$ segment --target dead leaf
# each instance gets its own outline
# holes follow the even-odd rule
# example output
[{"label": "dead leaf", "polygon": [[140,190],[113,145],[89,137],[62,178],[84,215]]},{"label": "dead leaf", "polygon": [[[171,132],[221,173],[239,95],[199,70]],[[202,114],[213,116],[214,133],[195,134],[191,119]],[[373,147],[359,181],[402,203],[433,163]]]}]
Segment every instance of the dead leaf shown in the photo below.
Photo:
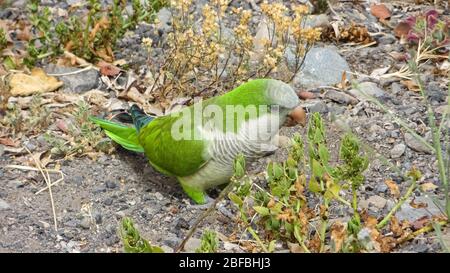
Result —
[{"label": "dead leaf", "polygon": [[128,62],[124,59],[118,59],[120,60],[115,60],[112,64],[115,66],[123,66],[127,64]]},{"label": "dead leaf", "polygon": [[314,98],[316,97],[314,93],[307,91],[301,91],[299,92],[298,93],[298,97],[303,100],[315,99]]},{"label": "dead leaf", "polygon": [[51,92],[57,89],[63,85],[63,81],[58,81],[55,77],[47,75],[42,69],[38,68],[33,68],[30,75],[25,74],[23,73],[13,74],[10,81],[10,93],[14,96],[26,96],[34,94],[38,94],[42,93]]},{"label": "dead leaf", "polygon": [[364,222],[365,226],[369,228],[375,228],[378,223],[378,221],[376,217],[369,215],[368,215]]},{"label": "dead leaf", "polygon": [[394,51],[388,54],[395,60],[401,62],[408,60],[409,57],[407,53],[402,53]]},{"label": "dead leaf", "polygon": [[420,91],[418,84],[414,81],[410,80],[401,80],[400,83],[406,86],[409,91],[417,92]]},{"label": "dead leaf", "polygon": [[1,137],[3,138],[0,138],[0,144],[7,146],[14,147],[18,147],[20,143],[19,142],[14,140],[10,138],[5,137]]},{"label": "dead leaf", "polygon": [[17,39],[18,39],[22,41],[30,41],[31,39],[31,34],[30,29],[31,31],[31,26],[24,26],[23,29],[18,31],[17,35]]},{"label": "dead leaf", "polygon": [[398,186],[393,180],[389,179],[384,181],[386,182],[385,183],[389,189],[391,194],[392,195],[397,198],[400,197],[400,191]]},{"label": "dead leaf", "polygon": [[429,216],[423,216],[412,223],[411,226],[413,230],[418,230],[424,227],[428,224],[430,220]]},{"label": "dead leaf", "polygon": [[62,119],[58,119],[55,124],[57,125],[55,126],[63,132],[66,133],[70,132],[69,131],[69,127],[67,123],[63,120]]},{"label": "dead leaf", "polygon": [[403,231],[402,227],[399,222],[397,218],[394,216],[392,216],[390,224],[390,229],[394,234],[396,237],[400,237],[402,235]]},{"label": "dead leaf", "polygon": [[304,253],[304,251],[302,247],[297,243],[292,243],[288,242],[288,247],[291,253]]},{"label": "dead leaf", "polygon": [[100,60],[97,64],[97,65],[100,69],[100,73],[103,75],[108,76],[117,76],[121,71],[121,69],[113,65],[102,60]]},{"label": "dead leaf", "polygon": [[341,223],[342,222],[336,221],[331,227],[331,240],[333,244],[333,247],[335,252],[339,252],[341,250],[347,234],[346,230],[346,226]]},{"label": "dead leaf", "polygon": [[425,183],[420,185],[422,191],[426,192],[430,192],[433,191],[439,187],[437,186],[431,182],[427,182]]},{"label": "dead leaf", "polygon": [[417,209],[422,208],[427,208],[428,206],[428,204],[423,202],[417,203],[415,203],[415,198],[413,198],[409,204],[412,207]]},{"label": "dead leaf", "polygon": [[409,24],[405,22],[400,22],[394,29],[394,35],[399,38],[406,37],[411,29],[411,28]]},{"label": "dead leaf", "polygon": [[371,77],[378,78],[382,75],[386,74],[387,72],[391,67],[390,66],[382,68],[374,69],[370,75]]},{"label": "dead leaf", "polygon": [[138,103],[144,105],[146,102],[144,95],[139,92],[136,87],[132,87],[127,91],[125,90],[119,94],[118,98],[124,98]]},{"label": "dead leaf", "polygon": [[391,17],[391,13],[389,9],[383,4],[375,4],[377,5],[372,5],[370,8],[371,14],[380,19],[380,20],[384,20],[389,18]]},{"label": "dead leaf", "polygon": [[383,253],[390,253],[392,249],[394,249],[397,244],[396,242],[397,242],[393,237],[389,236],[385,237],[383,237],[379,238],[378,242],[380,243],[380,251]]}]

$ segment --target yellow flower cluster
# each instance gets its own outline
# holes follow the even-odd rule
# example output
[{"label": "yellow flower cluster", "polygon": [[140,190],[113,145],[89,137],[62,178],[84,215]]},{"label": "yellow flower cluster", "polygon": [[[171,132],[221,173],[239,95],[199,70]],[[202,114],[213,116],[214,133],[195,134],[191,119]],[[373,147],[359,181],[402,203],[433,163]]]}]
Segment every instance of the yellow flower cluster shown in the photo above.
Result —
[{"label": "yellow flower cluster", "polygon": [[240,15],[240,17],[239,22],[237,26],[235,26],[233,30],[236,37],[237,38],[238,38],[239,42],[237,46],[237,50],[242,53],[246,49],[250,49],[252,45],[253,41],[253,37],[250,31],[249,26],[249,22],[251,18],[251,11],[247,10],[242,10],[242,8],[235,9],[235,13]]},{"label": "yellow flower cluster", "polygon": [[[296,58],[303,58],[307,51],[315,41],[320,40],[320,29],[302,28],[309,12],[308,7],[304,5],[292,5],[290,9],[280,2],[271,1],[271,3],[264,2],[260,5],[262,14],[266,20],[269,36],[261,38],[262,50],[255,49],[254,34],[251,26],[252,11],[241,8],[228,8],[228,0],[212,0],[202,7],[201,17],[196,17],[192,7],[194,0],[171,0],[172,18],[172,31],[168,33],[165,47],[164,62],[155,74],[160,80],[156,81],[157,88],[163,88],[162,94],[172,93],[177,94],[181,92],[189,94],[201,90],[213,88],[227,90],[252,77],[260,77],[273,76],[286,80],[290,73],[295,74],[298,70],[286,73],[280,70],[283,61],[285,52],[288,46],[294,51]],[[234,33],[232,39],[223,39],[224,35],[219,35],[223,29],[228,29]],[[142,42],[145,47],[151,48],[152,40],[145,38]],[[277,75],[269,73],[279,71]],[[225,76],[227,80],[219,80]],[[236,17],[231,19],[227,16]]]},{"label": "yellow flower cluster", "polygon": [[144,47],[145,47],[148,52],[150,52],[152,48],[153,39],[152,41],[152,39],[148,37],[144,37],[143,39],[142,37],[142,43]]},{"label": "yellow flower cluster", "polygon": [[218,15],[216,11],[212,9],[212,7],[207,4],[202,8],[203,19],[202,30],[204,35],[211,37],[215,35],[213,34],[217,34],[219,25],[218,25],[217,21]]}]

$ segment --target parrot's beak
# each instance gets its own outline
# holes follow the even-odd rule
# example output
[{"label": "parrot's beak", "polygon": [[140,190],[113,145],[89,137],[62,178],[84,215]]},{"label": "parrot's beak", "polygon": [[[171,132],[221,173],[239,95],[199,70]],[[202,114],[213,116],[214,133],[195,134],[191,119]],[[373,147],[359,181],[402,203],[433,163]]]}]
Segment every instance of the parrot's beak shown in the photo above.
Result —
[{"label": "parrot's beak", "polygon": [[290,112],[284,125],[288,127],[297,125],[298,124],[302,125],[304,127],[306,124],[306,113],[302,107],[300,106],[298,106],[295,108]]}]

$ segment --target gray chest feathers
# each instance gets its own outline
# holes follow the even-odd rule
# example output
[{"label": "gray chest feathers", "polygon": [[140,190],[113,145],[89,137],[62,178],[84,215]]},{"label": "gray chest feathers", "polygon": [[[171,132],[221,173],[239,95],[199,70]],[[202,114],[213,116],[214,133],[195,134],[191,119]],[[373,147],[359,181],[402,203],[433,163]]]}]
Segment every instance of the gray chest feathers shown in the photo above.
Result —
[{"label": "gray chest feathers", "polygon": [[274,137],[278,132],[282,121],[278,115],[272,115],[268,114],[257,119],[244,122],[236,133],[230,132],[224,132],[212,129],[208,130],[203,130],[202,134],[206,136],[208,145],[205,156],[209,161],[195,174],[188,178],[190,182],[205,189],[228,182],[233,173],[233,162],[237,155],[242,154],[245,156],[246,160],[251,161],[274,152],[278,148],[274,143]]}]

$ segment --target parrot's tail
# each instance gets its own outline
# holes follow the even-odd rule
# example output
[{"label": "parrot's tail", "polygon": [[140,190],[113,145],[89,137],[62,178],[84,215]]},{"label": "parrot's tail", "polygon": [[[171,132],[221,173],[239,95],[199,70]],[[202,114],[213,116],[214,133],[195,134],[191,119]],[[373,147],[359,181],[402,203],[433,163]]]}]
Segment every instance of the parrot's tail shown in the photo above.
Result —
[{"label": "parrot's tail", "polygon": [[93,122],[100,126],[111,139],[122,146],[124,148],[136,152],[144,152],[144,148],[140,144],[138,140],[138,133],[140,129],[151,121],[153,117],[146,115],[138,106],[134,105],[130,108],[129,112],[135,126],[131,127],[127,126],[117,123],[91,116],[88,118]]}]

